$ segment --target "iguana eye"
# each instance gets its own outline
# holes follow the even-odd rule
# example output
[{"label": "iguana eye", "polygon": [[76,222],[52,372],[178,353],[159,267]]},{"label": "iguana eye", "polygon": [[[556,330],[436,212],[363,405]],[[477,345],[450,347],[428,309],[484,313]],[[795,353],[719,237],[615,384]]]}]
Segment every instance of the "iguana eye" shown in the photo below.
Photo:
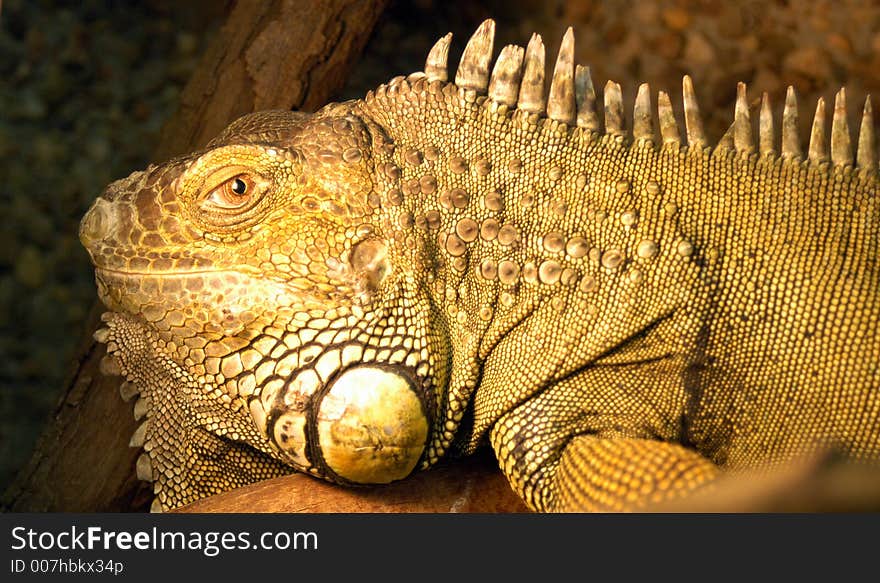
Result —
[{"label": "iguana eye", "polygon": [[240,174],[230,178],[211,191],[207,196],[205,200],[221,208],[228,209],[237,209],[246,205],[251,199],[255,190],[255,184],[253,178],[246,174]]}]

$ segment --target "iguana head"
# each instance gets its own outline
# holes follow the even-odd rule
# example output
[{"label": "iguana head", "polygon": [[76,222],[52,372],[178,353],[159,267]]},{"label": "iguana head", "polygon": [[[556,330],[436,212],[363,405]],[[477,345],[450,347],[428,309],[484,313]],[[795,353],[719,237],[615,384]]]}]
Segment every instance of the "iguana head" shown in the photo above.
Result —
[{"label": "iguana head", "polygon": [[360,483],[386,482],[407,476],[423,456],[436,406],[433,381],[436,366],[427,346],[436,341],[423,318],[429,307],[413,273],[419,262],[381,212],[389,202],[387,183],[395,178],[381,169],[386,145],[381,131],[345,104],[331,106],[314,115],[286,112],[265,112],[241,117],[199,153],[149,168],[110,185],[81,221],[80,237],[94,262],[100,297],[111,310],[139,317],[159,333],[158,358],[172,360],[192,374],[205,392],[223,395],[254,423],[265,443],[250,444],[297,468],[338,481]]}]

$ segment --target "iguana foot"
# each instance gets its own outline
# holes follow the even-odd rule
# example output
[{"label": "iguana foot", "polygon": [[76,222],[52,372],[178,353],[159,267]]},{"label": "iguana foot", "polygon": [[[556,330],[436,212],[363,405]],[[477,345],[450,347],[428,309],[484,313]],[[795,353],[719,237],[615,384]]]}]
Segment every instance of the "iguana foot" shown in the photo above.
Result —
[{"label": "iguana foot", "polygon": [[564,451],[554,477],[556,494],[551,511],[624,511],[641,510],[648,506],[682,498],[713,487],[714,482],[721,472],[717,466],[699,454],[678,444],[641,439],[603,439],[591,436],[580,436],[573,438]]}]

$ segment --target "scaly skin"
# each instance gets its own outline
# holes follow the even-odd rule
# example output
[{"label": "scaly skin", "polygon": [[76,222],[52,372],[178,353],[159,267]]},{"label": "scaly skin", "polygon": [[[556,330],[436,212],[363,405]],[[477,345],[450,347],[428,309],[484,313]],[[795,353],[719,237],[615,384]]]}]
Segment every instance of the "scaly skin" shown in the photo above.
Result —
[{"label": "scaly skin", "polygon": [[[750,152],[738,133],[736,147],[652,143],[610,131],[603,135],[518,108],[508,108],[472,89],[419,75],[381,87],[364,100],[330,105],[314,115],[269,111],[239,119],[204,150],[113,183],[84,218],[80,236],[92,256],[108,327],[98,333],[129,382],[124,391],[141,393],[136,410],[147,417],[132,442],[145,448],[138,472],[153,483],[162,510],[295,468],[343,484],[387,482],[429,466],[450,452],[471,452],[488,438],[511,485],[534,510],[633,510],[710,487],[723,472],[775,466],[831,443],[860,461],[880,458],[880,273],[877,262],[880,216],[876,170]],[[566,100],[550,92],[550,116]]]}]

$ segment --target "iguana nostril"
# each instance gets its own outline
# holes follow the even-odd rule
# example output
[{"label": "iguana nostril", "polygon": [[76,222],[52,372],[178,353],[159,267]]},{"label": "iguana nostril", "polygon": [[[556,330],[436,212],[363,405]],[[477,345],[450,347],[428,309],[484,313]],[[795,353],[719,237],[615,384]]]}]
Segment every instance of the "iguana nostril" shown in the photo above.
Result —
[{"label": "iguana nostril", "polygon": [[81,221],[79,233],[79,237],[84,246],[88,248],[90,243],[96,242],[104,239],[111,232],[113,221],[113,204],[102,198],[98,198],[93,204]]}]

